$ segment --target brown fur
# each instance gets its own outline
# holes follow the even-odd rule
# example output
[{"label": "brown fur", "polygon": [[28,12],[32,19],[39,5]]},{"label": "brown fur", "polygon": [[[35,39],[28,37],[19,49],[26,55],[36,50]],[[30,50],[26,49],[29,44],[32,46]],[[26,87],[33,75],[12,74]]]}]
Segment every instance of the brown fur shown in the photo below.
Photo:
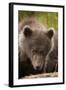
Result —
[{"label": "brown fur", "polygon": [[[35,20],[31,19],[29,20],[28,20],[23,23],[22,24],[20,29],[22,30],[19,30],[19,39],[18,43],[19,42],[18,46],[19,50],[19,77],[22,76],[29,74],[41,72],[43,71],[44,72],[45,67],[46,69],[45,61],[46,63],[46,57],[50,51],[52,47],[52,43],[53,33],[54,35],[53,30],[50,29],[49,31]],[[50,70],[52,67],[51,68],[53,62],[54,65],[54,63],[55,62],[51,61],[52,63],[49,64]],[[48,62],[50,61],[49,59]],[[29,71],[30,69],[30,73]],[[48,66],[48,63],[47,64]]]}]

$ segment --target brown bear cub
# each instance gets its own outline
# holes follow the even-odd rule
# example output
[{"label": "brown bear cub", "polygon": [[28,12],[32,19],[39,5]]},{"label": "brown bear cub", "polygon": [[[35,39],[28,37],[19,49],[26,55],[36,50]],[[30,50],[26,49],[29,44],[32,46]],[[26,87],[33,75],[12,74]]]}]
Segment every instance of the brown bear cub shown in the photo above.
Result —
[{"label": "brown bear cub", "polygon": [[57,46],[58,42],[57,35],[55,35],[52,29],[47,30],[47,29],[36,21],[37,20],[29,19],[31,20],[27,20],[20,26],[19,27],[20,31],[19,29],[18,41],[18,45],[19,55],[18,53],[19,57],[18,55],[19,59],[19,78],[20,78],[24,76],[32,74],[36,74],[44,72],[54,72],[55,70],[58,71],[58,44]]}]

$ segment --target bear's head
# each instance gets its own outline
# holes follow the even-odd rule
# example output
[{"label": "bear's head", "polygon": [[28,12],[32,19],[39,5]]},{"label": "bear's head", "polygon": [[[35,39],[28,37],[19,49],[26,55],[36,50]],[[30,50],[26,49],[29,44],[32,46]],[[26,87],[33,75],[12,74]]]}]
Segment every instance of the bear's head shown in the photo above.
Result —
[{"label": "bear's head", "polygon": [[23,43],[25,51],[25,53],[30,60],[32,64],[34,69],[36,70],[40,70],[39,71],[43,69],[45,63],[45,59],[47,55],[51,48],[51,43],[52,45],[51,41],[52,42],[51,38],[52,40],[53,34],[54,34],[52,29],[49,30],[45,32],[42,30],[32,30],[30,27],[26,26],[25,28],[24,26],[23,32],[24,38]]}]

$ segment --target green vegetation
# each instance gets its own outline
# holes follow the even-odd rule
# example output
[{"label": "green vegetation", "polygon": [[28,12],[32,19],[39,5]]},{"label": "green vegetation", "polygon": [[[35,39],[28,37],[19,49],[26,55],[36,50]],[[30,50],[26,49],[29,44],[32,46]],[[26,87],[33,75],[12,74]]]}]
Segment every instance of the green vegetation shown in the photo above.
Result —
[{"label": "green vegetation", "polygon": [[56,30],[58,30],[58,13],[56,12],[37,12],[33,11],[35,12],[31,11],[19,11],[18,16],[18,20],[21,21],[19,20],[24,20],[24,19],[32,17],[32,16],[36,18],[39,22],[43,24],[48,28],[52,27]]}]

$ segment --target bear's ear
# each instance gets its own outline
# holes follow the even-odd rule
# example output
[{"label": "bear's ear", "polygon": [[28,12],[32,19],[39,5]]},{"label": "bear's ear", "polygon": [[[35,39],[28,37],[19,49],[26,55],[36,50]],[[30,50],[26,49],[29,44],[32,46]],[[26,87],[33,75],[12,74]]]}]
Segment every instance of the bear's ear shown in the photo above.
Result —
[{"label": "bear's ear", "polygon": [[25,37],[27,37],[31,36],[32,32],[33,31],[29,28],[31,27],[24,27],[23,34],[24,32]]},{"label": "bear's ear", "polygon": [[49,31],[45,34],[51,39],[52,38],[54,34],[53,29],[49,29]]}]

